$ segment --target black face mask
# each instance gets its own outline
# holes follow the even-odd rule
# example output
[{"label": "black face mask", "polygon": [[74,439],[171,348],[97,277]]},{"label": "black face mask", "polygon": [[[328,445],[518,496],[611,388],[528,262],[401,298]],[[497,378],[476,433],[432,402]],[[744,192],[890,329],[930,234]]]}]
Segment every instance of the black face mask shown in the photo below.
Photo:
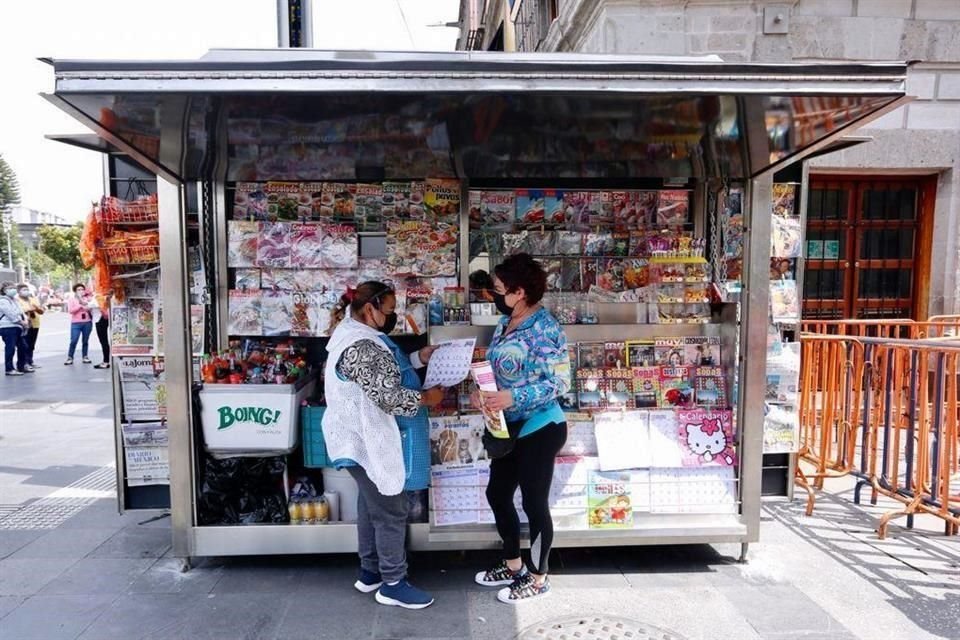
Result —
[{"label": "black face mask", "polygon": [[499,312],[504,315],[511,315],[513,311],[513,307],[507,305],[505,298],[505,294],[501,294],[494,292],[493,295],[495,305]]},{"label": "black face mask", "polygon": [[380,326],[380,330],[385,334],[389,334],[393,331],[396,326],[398,319],[396,312],[393,312],[389,314],[384,314],[385,318],[384,324]]}]

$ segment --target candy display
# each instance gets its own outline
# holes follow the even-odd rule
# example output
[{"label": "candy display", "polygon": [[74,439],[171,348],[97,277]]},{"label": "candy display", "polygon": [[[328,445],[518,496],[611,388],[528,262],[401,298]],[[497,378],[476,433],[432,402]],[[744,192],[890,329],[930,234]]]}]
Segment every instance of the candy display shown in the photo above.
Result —
[{"label": "candy display", "polygon": [[294,342],[265,343],[254,340],[231,341],[229,350],[204,355],[200,365],[201,377],[205,383],[228,384],[290,384],[295,383],[310,373],[305,350]]}]

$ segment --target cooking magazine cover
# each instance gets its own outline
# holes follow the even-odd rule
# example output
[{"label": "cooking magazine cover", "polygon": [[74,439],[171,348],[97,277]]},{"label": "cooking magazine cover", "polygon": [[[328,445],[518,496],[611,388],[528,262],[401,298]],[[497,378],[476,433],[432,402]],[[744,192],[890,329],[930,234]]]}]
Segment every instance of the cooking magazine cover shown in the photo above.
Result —
[{"label": "cooking magazine cover", "polygon": [[268,336],[286,336],[291,334],[293,312],[293,292],[281,291],[263,291],[261,299],[262,334]]},{"label": "cooking magazine cover", "polygon": [[312,223],[297,223],[292,226],[291,255],[291,266],[306,269],[315,269],[323,266],[323,249],[322,234],[323,228],[320,224]]},{"label": "cooking magazine cover", "polygon": [[292,291],[297,289],[296,271],[291,269],[271,269],[267,268],[260,271],[261,290],[273,290]]},{"label": "cooking magazine cover", "polygon": [[256,266],[280,268],[287,268],[291,267],[292,225],[286,222],[261,222],[260,227],[260,233],[258,242]]},{"label": "cooking magazine cover", "polygon": [[[265,188],[268,203],[267,208],[267,219],[271,221],[294,221],[300,218],[301,195],[299,183],[283,182],[268,182]],[[310,213],[310,201],[308,197],[304,204],[307,209],[307,218]]]},{"label": "cooking magazine cover", "polygon": [[[516,197],[514,191],[481,191],[480,198],[479,218],[476,222],[476,228],[483,228],[493,230],[508,230],[512,229],[516,216]],[[472,211],[471,212],[471,227],[475,224]]]},{"label": "cooking magazine cover", "polygon": [[347,225],[325,225],[323,229],[321,241],[322,246],[321,265],[326,268],[341,269],[350,269],[358,267],[358,236],[357,231],[354,227]]},{"label": "cooking magazine cover", "polygon": [[434,222],[439,222],[447,224],[456,224],[460,213],[461,189],[460,181],[453,179],[427,179],[426,184],[426,191],[424,197],[425,212],[427,220]]},{"label": "cooking magazine cover", "polygon": [[383,230],[383,215],[382,210],[383,186],[379,184],[357,184],[354,199],[354,218],[358,231],[375,232]]},{"label": "cooking magazine cover", "polygon": [[243,290],[256,290],[261,288],[261,274],[260,269],[238,269],[234,272],[235,278],[235,288]]},{"label": "cooking magazine cover", "polygon": [[411,221],[401,222],[395,221],[388,224],[387,245],[387,261],[392,271],[397,275],[431,277],[456,275],[457,230],[455,226],[439,223],[432,224],[421,221]]},{"label": "cooking magazine cover", "polygon": [[381,214],[385,220],[400,219],[409,219],[409,207],[410,191],[411,187],[409,182],[386,182],[382,184],[381,207]]},{"label": "cooking magazine cover", "polygon": [[689,215],[689,202],[690,192],[685,190],[668,190],[664,191],[660,191],[658,196],[657,223],[658,227],[677,228],[681,228],[688,223]]},{"label": "cooking magazine cover", "polygon": [[258,241],[260,231],[258,222],[242,220],[228,220],[228,267],[251,267],[257,265]]},{"label": "cooking magazine cover", "polygon": [[228,294],[228,334],[234,336],[257,336],[262,335],[263,327],[261,319],[261,291],[248,291],[230,290]]},{"label": "cooking magazine cover", "polygon": [[293,292],[291,296],[292,306],[290,335],[300,337],[316,337],[325,335],[329,327],[331,306],[324,306],[325,299],[324,294],[317,292]]},{"label": "cooking magazine cover", "polygon": [[265,220],[267,216],[268,198],[263,189],[263,185],[259,183],[242,183],[237,183],[234,195],[234,206],[232,218],[236,220],[249,220],[254,221]]}]

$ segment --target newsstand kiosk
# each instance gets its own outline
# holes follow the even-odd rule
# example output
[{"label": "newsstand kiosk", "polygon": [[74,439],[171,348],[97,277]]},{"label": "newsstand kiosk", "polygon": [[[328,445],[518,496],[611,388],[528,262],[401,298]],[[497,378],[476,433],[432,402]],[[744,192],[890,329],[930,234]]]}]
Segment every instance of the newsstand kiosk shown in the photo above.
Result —
[{"label": "newsstand kiosk", "polygon": [[[307,370],[320,371],[330,308],[345,286],[376,278],[395,284],[401,316],[396,340],[412,346],[473,338],[479,359],[496,320],[480,277],[505,256],[522,250],[541,259],[549,275],[545,304],[565,326],[573,368],[563,398],[571,435],[557,462],[552,500],[558,546],[741,543],[743,554],[759,534],[768,334],[772,175],[905,102],[905,63],[781,64],[725,63],[716,58],[650,58],[618,56],[226,50],[192,61],[52,61],[56,90],[46,97],[157,177],[160,284],[162,342],[165,419],[151,431],[132,422],[118,429],[118,452],[144,439],[168,443],[169,493],[174,553],[186,563],[194,556],[351,552],[357,547],[347,488],[340,488],[340,519],[310,526],[291,524],[286,512],[211,518],[207,491],[211,460],[242,453],[247,461],[265,459],[282,471],[281,510],[296,475],[318,473],[314,420],[320,386]],[[499,541],[482,497],[488,470],[461,387],[431,420],[430,487],[412,511],[408,543],[416,550],[492,548]],[[117,455],[121,490],[128,489],[137,457]],[[339,484],[335,469],[322,469],[327,493]]]}]

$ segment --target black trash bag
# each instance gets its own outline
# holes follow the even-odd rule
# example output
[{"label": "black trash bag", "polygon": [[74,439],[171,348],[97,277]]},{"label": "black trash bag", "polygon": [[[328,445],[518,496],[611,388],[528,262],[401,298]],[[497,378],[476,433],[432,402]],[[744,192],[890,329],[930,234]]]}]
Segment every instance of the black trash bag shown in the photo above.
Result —
[{"label": "black trash bag", "polygon": [[269,523],[287,523],[289,519],[283,484],[283,475],[286,463],[283,457],[251,458],[232,458],[220,460],[206,456],[201,478],[198,502],[198,520],[200,525],[219,525]]}]

